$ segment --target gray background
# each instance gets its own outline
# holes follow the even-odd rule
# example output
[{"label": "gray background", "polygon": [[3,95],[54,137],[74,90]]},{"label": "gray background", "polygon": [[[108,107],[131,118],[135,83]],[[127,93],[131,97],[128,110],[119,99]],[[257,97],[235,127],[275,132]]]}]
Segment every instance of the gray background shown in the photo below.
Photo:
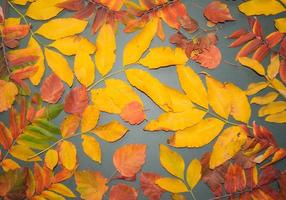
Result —
[{"label": "gray background", "polygon": [[[147,122],[145,121],[141,124],[137,126],[131,126],[123,121],[116,115],[101,113],[99,124],[103,124],[115,119],[119,121],[129,128],[129,131],[124,138],[115,143],[107,143],[99,139],[102,150],[102,164],[100,165],[92,161],[83,154],[81,146],[81,138],[72,138],[72,142],[77,145],[79,169],[91,169],[101,171],[105,177],[111,176],[115,170],[112,161],[113,152],[119,147],[125,144],[138,143],[147,143],[148,147],[146,163],[141,171],[153,171],[161,174],[165,176],[171,176],[161,166],[159,160],[159,144],[165,144],[168,137],[171,133],[162,131],[154,132],[147,132],[143,130]],[[250,70],[243,67],[237,67],[228,65],[222,62],[218,69],[212,70],[208,70],[189,60],[188,64],[197,72],[205,71],[221,81],[229,81],[234,83],[246,90],[248,83],[261,81],[264,80]],[[229,61],[235,63],[234,59],[236,52],[241,48],[227,48],[231,41],[224,37],[241,27],[248,28],[247,19],[244,15],[239,12],[237,6],[243,1],[222,1],[227,3],[236,21],[229,22],[219,25],[223,28],[217,32],[219,39],[218,46],[222,52],[223,60]],[[267,126],[273,133],[278,143],[282,147],[286,147],[286,142],[285,124],[271,124],[267,123],[261,118],[256,117],[258,108],[255,104],[252,108],[252,116],[251,120],[255,120],[259,124]],[[177,77],[175,67],[169,67],[156,70],[147,70],[150,73],[166,84],[181,90]],[[116,71],[122,68],[122,51],[125,45],[135,34],[127,34],[122,31],[124,25],[120,25],[116,36],[117,44],[117,59],[112,71]],[[201,27],[206,28],[206,21],[202,14],[202,10],[191,3],[194,2],[203,7],[211,0],[194,1],[190,0],[183,0],[191,16],[198,21]],[[210,150],[214,142],[202,148],[194,149],[174,149],[184,157],[186,164],[191,160],[195,158],[199,158],[206,152]],[[147,112],[147,119],[154,119],[163,112],[144,94],[136,90],[144,102]],[[197,199],[208,199],[213,196],[207,186],[201,181],[194,190]],[[152,42],[151,47],[166,46],[172,46],[167,39],[176,31],[164,25],[164,29],[166,34],[166,40],[163,42],[156,37]],[[274,30],[273,17],[260,17],[266,35]],[[129,182],[121,180],[111,182],[110,186],[119,182],[123,182],[136,188],[139,188],[139,175],[136,182]],[[95,42],[96,37],[90,33],[91,22],[83,35],[87,37],[92,41]],[[34,31],[38,29],[42,22],[32,20],[28,18],[31,23]],[[75,184],[73,178],[65,183],[75,191]],[[8,122],[7,113],[0,113],[0,121]],[[70,17],[72,13],[65,11],[60,13],[57,17]],[[125,74],[119,74],[112,78],[118,78],[126,81]],[[58,125],[65,115],[63,112],[55,121]],[[9,8],[7,16],[18,16]],[[49,41],[38,36],[42,43],[48,44]],[[26,47],[27,38],[21,42],[21,47]],[[45,76],[50,75],[50,69],[46,66]],[[170,199],[169,193],[165,193],[162,199]],[[74,57],[67,57],[72,67]],[[279,167],[285,166],[285,160],[277,165]],[[146,199],[140,191],[139,199]],[[23,12],[25,12],[24,7],[16,6]],[[68,86],[65,91],[66,95],[69,91]],[[39,88],[33,88],[33,91],[39,91]],[[103,82],[96,87],[103,87]],[[269,59],[265,59],[265,67]],[[108,200],[108,192],[104,198]],[[96,73],[97,80],[101,77]],[[22,163],[26,166],[31,166],[30,164]],[[186,194],[187,199],[190,199],[189,194]],[[143,69],[142,65],[136,67]],[[78,84],[75,79],[74,86]],[[190,37],[191,35],[185,34]]]}]

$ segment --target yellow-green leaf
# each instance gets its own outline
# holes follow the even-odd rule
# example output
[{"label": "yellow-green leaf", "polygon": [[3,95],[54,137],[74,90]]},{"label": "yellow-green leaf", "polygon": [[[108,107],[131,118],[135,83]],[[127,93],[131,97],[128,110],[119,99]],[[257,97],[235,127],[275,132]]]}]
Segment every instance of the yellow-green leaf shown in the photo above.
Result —
[{"label": "yellow-green leaf", "polygon": [[221,131],[223,129],[224,123],[224,122],[215,118],[206,118],[208,119],[203,119],[202,121],[195,125],[180,131],[178,131],[173,135],[171,136],[169,140],[169,144],[175,147],[201,147],[207,144],[213,140]]},{"label": "yellow-green leaf", "polygon": [[265,119],[265,120],[269,122],[282,123],[286,123],[286,111],[283,111],[281,112],[267,116]]},{"label": "yellow-green leaf", "polygon": [[4,171],[6,172],[11,170],[13,171],[17,169],[21,168],[21,166],[13,160],[11,159],[5,159],[1,161],[1,165]]},{"label": "yellow-green leaf", "polygon": [[239,10],[248,16],[257,15],[273,15],[286,11],[285,7],[278,1],[276,0],[249,0],[239,5]]},{"label": "yellow-green leaf", "polygon": [[206,76],[206,82],[208,90],[208,100],[210,105],[215,112],[219,115],[227,119],[231,111],[231,106],[232,96],[226,88],[224,84],[215,79],[210,76]]},{"label": "yellow-green leaf", "polygon": [[72,35],[74,36],[70,36],[56,40],[47,46],[55,48],[58,50],[63,54],[69,56],[77,54],[78,52],[83,53],[92,54],[95,52],[96,48],[96,46],[86,38],[78,35]]},{"label": "yellow-green leaf", "polygon": [[243,65],[253,70],[260,75],[264,76],[265,74],[265,70],[263,66],[256,60],[251,58],[245,57],[239,57],[239,62]]},{"label": "yellow-green leaf", "polygon": [[[41,158],[39,156],[33,157],[36,153],[31,149],[28,147],[24,145],[14,145],[10,150],[10,152],[9,153],[14,157],[20,160],[24,161],[28,162],[26,161],[32,162],[41,161]],[[32,157],[34,158],[31,158]]]},{"label": "yellow-green leaf", "polygon": [[90,105],[86,107],[82,115],[81,125],[81,129],[82,133],[88,132],[89,131],[94,128],[97,124],[99,117],[100,113],[98,109],[95,105]]},{"label": "yellow-green leaf", "polygon": [[54,183],[56,184],[52,184],[50,188],[48,189],[54,192],[58,193],[64,196],[73,198],[76,197],[74,193],[66,186],[60,183]]},{"label": "yellow-green leaf", "polygon": [[278,93],[274,92],[270,92],[262,96],[258,96],[254,97],[251,99],[251,103],[257,104],[260,105],[265,105],[270,103],[274,101],[279,95]]},{"label": "yellow-green leaf", "polygon": [[58,18],[48,21],[49,22],[43,24],[36,32],[38,34],[48,39],[53,40],[61,39],[62,38],[73,35],[83,32],[89,22],[82,20],[74,18]]},{"label": "yellow-green leaf", "polygon": [[72,170],[76,167],[77,159],[77,152],[76,148],[74,144],[68,141],[63,141],[60,145],[58,151],[59,157],[62,164],[65,168],[71,171]]},{"label": "yellow-green leaf", "polygon": [[253,83],[249,84],[247,89],[246,92],[246,93],[248,96],[253,95],[264,89],[268,86],[268,83],[264,82],[256,82],[258,83]]},{"label": "yellow-green leaf", "polygon": [[104,24],[101,28],[98,34],[97,41],[96,39],[96,44],[97,50],[95,56],[95,60],[96,66],[98,70],[102,76],[106,75],[112,68],[115,62],[116,56],[115,52],[116,48],[116,41],[115,34],[111,25],[109,24]]},{"label": "yellow-green leaf", "polygon": [[185,165],[184,160],[181,155],[162,144],[160,146],[160,160],[161,164],[168,172],[177,177],[181,179],[184,179],[184,175]]},{"label": "yellow-green leaf", "polygon": [[135,63],[139,60],[143,53],[146,51],[155,35],[157,31],[158,22],[158,18],[152,18],[152,20],[148,22],[142,30],[133,38],[128,42],[124,48],[123,53],[123,66],[124,66]]},{"label": "yellow-green leaf", "polygon": [[47,62],[49,66],[52,70],[59,78],[65,82],[71,87],[73,83],[73,73],[67,61],[62,55],[47,48],[45,48],[45,54]]},{"label": "yellow-green leaf", "polygon": [[128,84],[121,80],[117,79],[109,79],[105,81],[106,87],[104,88],[94,89],[91,91],[92,101],[97,107],[100,111],[104,111],[105,112],[119,114],[123,109],[123,108],[131,102],[136,101],[138,102],[144,107],[143,103],[140,98],[132,89]]},{"label": "yellow-green leaf", "polygon": [[101,163],[101,149],[100,145],[95,138],[87,135],[82,135],[83,142],[82,143],[83,150],[86,155],[90,158],[96,162]]},{"label": "yellow-green leaf", "polygon": [[188,190],[185,184],[181,180],[176,178],[172,178],[164,177],[165,178],[161,178],[157,179],[155,183],[160,187],[163,189],[172,193],[180,193],[187,192]]},{"label": "yellow-green leaf", "polygon": [[48,150],[45,156],[45,166],[47,167],[51,170],[55,169],[54,168],[58,163],[58,154],[56,150],[55,150],[49,149],[51,150]]},{"label": "yellow-green leaf", "polygon": [[283,111],[286,110],[286,102],[284,101],[277,101],[275,102],[271,102],[271,103],[260,108],[258,112],[259,117],[263,117],[263,116],[275,114]]},{"label": "yellow-green leaf", "polygon": [[156,131],[160,130],[169,131],[175,131],[184,129],[193,125],[197,123],[205,116],[206,112],[195,108],[191,108],[181,112],[170,112],[161,114],[158,118],[149,122],[144,129],[144,130],[151,131]]},{"label": "yellow-green leaf", "polygon": [[64,9],[56,6],[57,3],[60,3],[64,1],[64,0],[42,0],[37,0],[30,4],[30,5],[27,10],[26,15],[31,18],[35,20],[46,20],[56,16],[57,15]]},{"label": "yellow-green leaf", "polygon": [[187,169],[186,176],[187,183],[188,183],[192,190],[195,187],[200,180],[201,179],[202,171],[201,173],[202,167],[200,161],[196,159],[195,159],[191,161]]},{"label": "yellow-green leaf", "polygon": [[208,101],[207,92],[202,81],[198,75],[193,71],[191,67],[187,66],[179,65],[177,67],[177,72],[180,83],[180,84],[182,88],[186,94],[191,100],[193,102],[203,107],[208,108]]},{"label": "yellow-green leaf", "polygon": [[76,54],[74,62],[74,69],[75,75],[81,84],[85,86],[86,87],[90,86],[94,81],[95,77],[95,67],[93,62],[89,54],[88,53],[80,52]]},{"label": "yellow-green leaf", "polygon": [[286,33],[286,18],[277,18],[279,19],[275,19],[275,27],[280,31],[278,32],[285,33]]},{"label": "yellow-green leaf", "polygon": [[156,69],[161,67],[165,67],[175,65],[181,65],[185,64],[188,60],[188,58],[186,55],[184,50],[180,48],[177,48],[173,49],[169,47],[154,47],[156,48],[151,48],[148,53],[145,57],[139,60],[140,64],[147,67],[151,69]]},{"label": "yellow-green leaf", "polygon": [[247,134],[241,127],[237,126],[233,126],[224,130],[222,134],[219,137],[213,147],[213,150],[211,154],[209,166],[212,169],[214,169],[233,157],[237,152],[239,152],[242,146],[246,142],[247,136]]}]

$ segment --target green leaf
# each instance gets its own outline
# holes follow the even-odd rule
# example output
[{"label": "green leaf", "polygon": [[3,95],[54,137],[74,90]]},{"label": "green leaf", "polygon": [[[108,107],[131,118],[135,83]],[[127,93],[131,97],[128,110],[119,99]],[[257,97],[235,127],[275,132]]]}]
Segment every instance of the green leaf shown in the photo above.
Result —
[{"label": "green leaf", "polygon": [[57,139],[55,134],[43,128],[39,127],[35,125],[31,125],[27,127],[26,130],[27,130],[40,133],[41,134],[46,136],[47,137]]},{"label": "green leaf", "polygon": [[41,118],[45,118],[50,121],[51,120],[55,119],[63,110],[63,105],[61,104],[56,104],[52,105],[48,105],[45,109],[44,116]]},{"label": "green leaf", "polygon": [[38,119],[34,122],[32,123],[54,134],[60,135],[61,133],[60,129],[57,126],[45,119]]}]

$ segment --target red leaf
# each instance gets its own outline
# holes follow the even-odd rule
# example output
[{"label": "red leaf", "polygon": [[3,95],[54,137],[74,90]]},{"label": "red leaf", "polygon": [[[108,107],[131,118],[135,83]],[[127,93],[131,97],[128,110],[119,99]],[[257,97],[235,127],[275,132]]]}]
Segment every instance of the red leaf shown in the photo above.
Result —
[{"label": "red leaf", "polygon": [[217,68],[221,61],[222,57],[220,50],[214,45],[211,45],[209,48],[203,49],[202,53],[200,53],[192,57],[192,59],[200,64],[200,65],[209,69],[213,69]]},{"label": "red leaf", "polygon": [[144,112],[143,107],[139,102],[135,101],[133,101],[125,106],[122,111],[120,115],[121,118],[125,121],[133,125],[135,125],[139,124],[145,120],[146,118],[146,116]]},{"label": "red leaf", "polygon": [[283,82],[286,83],[286,58],[282,59],[284,60],[281,60],[279,72],[280,77]]},{"label": "red leaf", "polygon": [[258,179],[257,175],[258,173],[256,167],[251,167],[253,168],[247,169],[245,170],[247,179],[246,186],[247,184],[247,187],[251,188],[255,188],[257,184]]},{"label": "red leaf", "polygon": [[262,62],[265,57],[267,56],[270,51],[270,49],[267,44],[264,44],[260,46],[254,53],[252,57],[254,59],[260,62]]},{"label": "red leaf", "polygon": [[259,179],[258,186],[263,186],[271,183],[277,179],[280,175],[280,171],[271,166],[267,166],[269,167],[264,168],[261,172],[259,176]]},{"label": "red leaf", "polygon": [[53,182],[57,183],[62,182],[68,179],[73,176],[74,172],[75,171],[70,171],[63,167],[60,171],[56,173],[53,179]]},{"label": "red leaf", "polygon": [[280,55],[286,59],[286,37],[285,37],[282,42],[281,42],[279,51]]},{"label": "red leaf", "polygon": [[3,147],[3,149],[7,150],[12,145],[13,139],[13,138],[8,128],[6,128],[4,124],[1,121],[0,123],[0,143]]},{"label": "red leaf", "polygon": [[265,127],[257,125],[256,122],[253,122],[253,134],[259,139],[263,141],[265,141],[271,145],[276,146],[276,142],[271,132]]},{"label": "red leaf", "polygon": [[77,11],[83,9],[84,7],[84,0],[66,0],[66,1],[56,4],[57,7],[62,8],[73,11]]},{"label": "red leaf", "polygon": [[226,22],[224,21],[234,20],[234,19],[231,15],[229,8],[228,8],[227,4],[223,3],[219,1],[212,1],[212,2],[208,4],[205,8],[203,12],[205,17],[210,21],[213,23]]},{"label": "red leaf", "polygon": [[88,96],[86,88],[83,86],[79,86],[74,88],[73,88],[67,96],[66,96],[64,104],[64,111],[68,113],[74,114],[81,115],[85,108],[87,107],[88,103]]},{"label": "red leaf", "polygon": [[229,47],[233,47],[231,48],[239,46],[253,39],[254,37],[255,39],[255,35],[251,32],[248,33],[243,35],[242,35],[233,42],[231,43]]},{"label": "red leaf", "polygon": [[73,17],[80,19],[85,19],[89,17],[93,14],[96,7],[96,4],[95,4],[91,2],[89,2],[86,7],[81,9],[82,10],[79,10],[75,13]]},{"label": "red leaf", "polygon": [[119,183],[119,184],[112,186],[111,190],[110,191],[110,195],[109,200],[136,200],[138,195],[137,191],[134,188],[124,184]]},{"label": "red leaf", "polygon": [[257,19],[259,18],[255,18],[252,29],[252,31],[256,36],[257,37],[260,39],[263,38],[263,33],[261,24],[259,20]]},{"label": "red leaf", "polygon": [[24,67],[24,68],[13,71],[10,76],[11,79],[17,81],[21,80],[26,79],[32,76],[37,72],[38,68],[37,66],[27,66],[29,67]]},{"label": "red leaf", "polygon": [[14,48],[19,45],[19,41],[18,40],[23,38],[28,35],[30,29],[30,25],[17,25],[13,26],[4,26],[3,31],[4,44],[8,47],[10,48]]},{"label": "red leaf", "polygon": [[238,59],[240,57],[245,57],[247,56],[254,51],[261,45],[262,41],[259,39],[254,39],[250,41],[242,47],[238,53],[237,52],[236,59]]},{"label": "red leaf", "polygon": [[97,32],[100,27],[104,24],[107,17],[107,14],[106,9],[101,7],[102,8],[98,8],[96,12],[92,27],[92,32],[95,33]]},{"label": "red leaf", "polygon": [[145,196],[147,196],[149,200],[159,200],[164,191],[157,185],[155,183],[157,179],[161,178],[161,175],[155,173],[149,172],[143,172],[140,177],[140,180],[141,188]]},{"label": "red leaf", "polygon": [[0,23],[3,23],[4,21],[4,15],[2,7],[0,7]]},{"label": "red leaf", "polygon": [[282,39],[284,35],[284,34],[277,31],[278,32],[274,32],[270,34],[265,38],[266,42],[267,43],[269,48],[272,48],[278,44]]},{"label": "red leaf", "polygon": [[135,176],[137,172],[141,169],[142,166],[145,162],[147,145],[143,144],[128,144],[117,149],[114,154],[113,157],[113,162],[117,170],[119,171],[122,176],[127,177],[131,177]]},{"label": "red leaf", "polygon": [[280,189],[280,193],[283,198],[286,199],[286,171],[284,171],[280,174],[282,175],[280,176],[278,181]]},{"label": "red leaf", "polygon": [[42,85],[40,90],[41,96],[41,98],[45,101],[49,103],[57,103],[61,97],[64,91],[64,85],[57,75],[53,74],[51,74],[45,79]]},{"label": "red leaf", "polygon": [[16,119],[16,112],[14,108],[15,107],[12,107],[9,112],[9,121],[11,133],[14,139],[15,139],[19,136],[20,132]]},{"label": "red leaf", "polygon": [[227,193],[234,193],[238,191],[242,191],[246,186],[246,179],[245,172],[242,168],[242,167],[236,164],[231,164],[228,168],[225,178],[225,189]]},{"label": "red leaf", "polygon": [[226,38],[232,39],[234,39],[238,38],[243,35],[247,33],[247,30],[243,28],[239,29],[235,31]]}]

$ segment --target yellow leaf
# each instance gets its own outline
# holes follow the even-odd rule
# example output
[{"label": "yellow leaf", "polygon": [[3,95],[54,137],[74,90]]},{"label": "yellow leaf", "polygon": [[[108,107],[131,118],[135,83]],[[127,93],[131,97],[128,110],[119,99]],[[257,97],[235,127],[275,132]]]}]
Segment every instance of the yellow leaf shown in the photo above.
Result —
[{"label": "yellow leaf", "polygon": [[81,118],[79,116],[75,115],[70,115],[66,116],[64,120],[62,122],[60,126],[61,132],[63,138],[68,137],[74,134],[77,130],[80,124]]},{"label": "yellow leaf", "polygon": [[185,165],[184,160],[181,156],[181,155],[162,144],[160,144],[160,162],[163,167],[170,173],[175,176],[181,179],[184,179],[184,175]]},{"label": "yellow leaf", "polygon": [[55,169],[54,168],[58,163],[58,155],[57,151],[51,149],[49,150],[48,150],[45,156],[45,166],[46,166],[51,170]]},{"label": "yellow leaf", "polygon": [[[36,153],[28,147],[24,145],[15,145],[10,149],[9,153],[14,157],[20,160],[25,161],[32,162],[41,161],[41,158],[38,156],[37,156],[33,158],[31,158],[31,157],[35,155]],[[29,159],[30,157],[31,159]]]},{"label": "yellow leaf", "polygon": [[279,19],[275,19],[275,27],[280,31],[278,32],[285,33],[286,33],[286,18],[277,18]]},{"label": "yellow leaf", "polygon": [[81,20],[74,18],[59,18],[48,21],[48,22],[43,24],[36,32],[38,34],[48,39],[55,40],[63,38],[69,36],[77,34],[83,32],[86,27],[88,23],[87,21]]},{"label": "yellow leaf", "polygon": [[155,183],[161,188],[172,193],[180,193],[187,192],[188,190],[185,184],[180,180],[176,178],[172,178],[164,177],[165,178],[161,178],[157,179]]},{"label": "yellow leaf", "polygon": [[190,100],[187,96],[174,89],[163,84],[158,80],[145,71],[137,69],[128,69],[130,70],[126,70],[126,72],[127,78],[131,85],[135,87],[139,90],[143,92],[148,96],[162,109],[167,112],[182,112],[193,107],[193,105]]},{"label": "yellow leaf", "polygon": [[14,161],[10,159],[5,159],[3,160],[2,160],[1,164],[4,171],[6,172],[12,170],[12,171],[18,169],[22,167],[17,163]]},{"label": "yellow leaf", "polygon": [[228,91],[231,96],[231,111],[230,113],[233,117],[235,119],[238,121],[245,122],[243,123],[248,123],[249,120],[251,115],[251,108],[247,97],[245,92],[238,87],[231,83],[227,83],[226,86],[227,91]]},{"label": "yellow leaf", "polygon": [[208,99],[206,90],[202,81],[198,75],[193,71],[191,67],[187,66],[179,65],[177,67],[177,72],[181,87],[190,99],[193,102],[205,108],[208,108]]},{"label": "yellow leaf", "polygon": [[187,169],[186,176],[187,182],[191,188],[192,190],[195,187],[200,180],[201,178],[201,173],[202,167],[200,161],[196,159],[195,159],[191,161]]},{"label": "yellow leaf", "polygon": [[14,4],[21,5],[26,5],[27,2],[31,2],[31,0],[12,0],[13,5]]},{"label": "yellow leaf", "polygon": [[58,193],[64,196],[73,198],[76,197],[74,193],[66,186],[60,183],[54,183],[56,184],[52,184],[50,188],[48,189],[54,192]]},{"label": "yellow leaf", "polygon": [[257,104],[259,105],[263,105],[268,104],[272,102],[277,98],[279,94],[275,92],[270,92],[266,94],[266,95],[254,97],[251,99],[251,103]]},{"label": "yellow leaf", "polygon": [[178,113],[172,112],[164,113],[159,116],[157,120],[152,120],[148,123],[144,129],[144,130],[151,131],[156,131],[160,130],[169,131],[175,131],[184,129],[193,125],[197,123],[205,116],[206,112],[195,108],[191,108],[181,112],[176,112]]},{"label": "yellow leaf", "polygon": [[63,54],[69,56],[77,54],[78,52],[83,53],[92,54],[95,52],[96,48],[94,44],[84,37],[77,35],[72,35],[74,36],[70,36],[56,40],[47,46],[55,48],[58,50]]},{"label": "yellow leaf", "polygon": [[94,81],[95,77],[95,67],[93,62],[90,57],[88,53],[84,53],[80,52],[76,54],[74,62],[74,69],[75,75],[81,84],[85,86],[86,87],[90,86]]},{"label": "yellow leaf", "polygon": [[73,143],[67,141],[63,141],[60,145],[58,151],[60,160],[63,166],[67,169],[71,171],[76,167],[77,159],[77,153],[76,148]]},{"label": "yellow leaf", "polygon": [[265,74],[265,70],[263,66],[256,60],[251,58],[245,57],[239,57],[239,62],[243,65],[253,70],[260,75],[264,76]]},{"label": "yellow leaf", "polygon": [[274,15],[285,11],[285,9],[283,5],[276,0],[249,0],[239,5],[239,10],[248,16],[257,15]]},{"label": "yellow leaf", "polygon": [[249,84],[248,88],[247,89],[246,93],[248,96],[253,95],[266,88],[268,85],[266,82],[256,82],[258,83],[253,83]]},{"label": "yellow leaf", "polygon": [[64,57],[60,54],[48,49],[49,48],[45,48],[45,55],[49,66],[52,70],[59,78],[65,82],[71,87],[73,83],[73,73],[69,65],[69,64]]},{"label": "yellow leaf", "polygon": [[139,60],[139,63],[142,65],[147,67],[151,69],[156,69],[161,67],[165,67],[173,65],[181,65],[185,64],[188,60],[188,58],[186,55],[184,50],[180,48],[171,49],[170,47],[158,47],[154,48],[151,48],[148,53],[145,57]]},{"label": "yellow leaf", "polygon": [[97,124],[99,117],[100,113],[97,107],[93,105],[90,105],[86,107],[82,115],[81,126],[81,132],[84,133],[89,131],[94,128]]},{"label": "yellow leaf", "polygon": [[31,37],[28,43],[28,47],[31,48],[35,49],[35,50],[37,53],[38,58],[36,63],[34,65],[38,67],[38,69],[36,73],[32,76],[29,78],[33,85],[38,85],[40,82],[44,74],[45,70],[44,57],[41,47],[36,40],[32,37]]},{"label": "yellow leaf", "polygon": [[118,114],[122,111],[125,106],[131,102],[136,101],[140,103],[144,108],[143,103],[140,98],[132,89],[128,84],[121,80],[117,79],[109,79],[105,81],[106,86],[105,88],[93,89],[91,92],[93,104],[97,106],[97,107],[100,111],[104,111],[105,112]]},{"label": "yellow leaf", "polygon": [[279,80],[275,78],[271,81],[271,85],[270,86],[279,92],[282,96],[286,98],[286,86]]},{"label": "yellow leaf", "polygon": [[283,111],[281,112],[267,116],[265,119],[265,121],[279,123],[286,123],[286,111]]},{"label": "yellow leaf", "polygon": [[286,102],[284,101],[277,101],[275,102],[271,102],[271,103],[260,108],[258,112],[259,117],[263,117],[263,116],[275,114],[283,111],[286,109]]},{"label": "yellow leaf", "polygon": [[123,53],[123,66],[124,66],[135,63],[139,60],[143,53],[146,51],[155,35],[157,31],[158,22],[158,18],[152,18],[152,20],[148,22],[142,30],[132,39],[128,42],[124,48]]},{"label": "yellow leaf", "polygon": [[12,82],[7,82],[3,80],[0,80],[0,100],[1,98],[0,105],[0,112],[6,111],[7,110],[11,107],[15,100],[16,95],[18,94],[18,90],[16,85]]},{"label": "yellow leaf", "polygon": [[171,196],[172,200],[186,200],[186,197],[184,195],[180,194],[171,194]]},{"label": "yellow leaf", "polygon": [[89,157],[96,162],[102,163],[101,162],[101,149],[100,145],[95,138],[92,137],[87,135],[82,135],[83,142],[82,143],[84,153]]},{"label": "yellow leaf", "polygon": [[231,111],[231,104],[232,98],[231,94],[227,90],[224,84],[213,78],[209,76],[206,76],[206,82],[208,90],[208,97],[209,103],[213,110],[219,115],[227,119]]},{"label": "yellow leaf", "polygon": [[241,127],[237,126],[226,128],[223,132],[219,137],[213,147],[213,150],[211,154],[209,168],[213,169],[222,164],[233,157],[237,152],[239,152],[242,146],[246,142],[247,136],[247,135]]},{"label": "yellow leaf", "polygon": [[125,135],[128,130],[128,129],[118,122],[116,121],[111,121],[110,123],[103,125],[100,126],[92,130],[91,132],[95,134],[99,137],[107,142],[114,142],[120,139]]},{"label": "yellow leaf", "polygon": [[26,15],[31,18],[35,20],[46,20],[51,18],[54,17],[60,13],[63,9],[56,6],[57,3],[60,3],[64,1],[65,0],[53,0],[49,1],[45,0],[38,0],[30,4],[30,5],[27,10]]},{"label": "yellow leaf", "polygon": [[45,198],[43,199],[54,200],[64,200],[66,199],[62,196],[58,194],[51,191],[46,190],[42,192],[40,196],[43,197]]},{"label": "yellow leaf", "polygon": [[[279,73],[280,63],[279,54],[276,55],[275,55],[271,58],[271,62],[269,66],[268,65],[267,74],[270,79],[271,79],[275,78],[278,73]],[[285,25],[286,27],[286,24]]]},{"label": "yellow leaf", "polygon": [[201,147],[207,144],[213,140],[221,131],[223,128],[224,124],[225,123],[215,118],[206,118],[208,119],[203,119],[202,121],[195,125],[180,131],[177,131],[174,135],[170,137],[169,142],[169,144],[175,147]]},{"label": "yellow leaf", "polygon": [[101,28],[98,34],[98,36],[96,41],[96,45],[97,49],[95,56],[95,60],[96,66],[101,75],[104,76],[111,70],[115,62],[116,56],[115,52],[116,48],[116,41],[115,34],[111,25],[109,24],[104,24]]}]

